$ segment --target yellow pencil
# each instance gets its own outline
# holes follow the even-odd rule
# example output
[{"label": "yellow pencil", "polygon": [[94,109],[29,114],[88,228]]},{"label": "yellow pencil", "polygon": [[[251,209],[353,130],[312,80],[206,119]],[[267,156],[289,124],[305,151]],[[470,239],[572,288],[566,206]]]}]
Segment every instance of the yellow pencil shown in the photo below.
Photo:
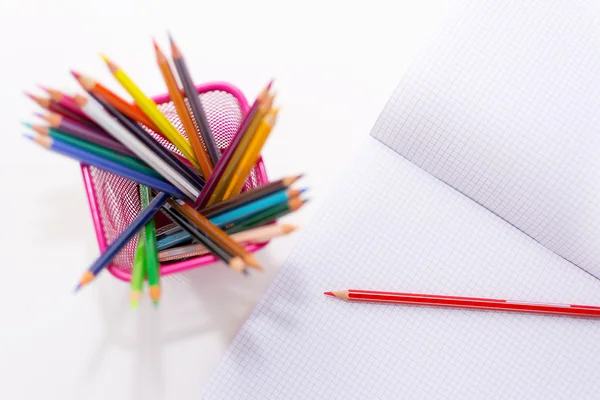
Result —
[{"label": "yellow pencil", "polygon": [[223,201],[230,199],[240,193],[243,188],[247,177],[258,160],[262,149],[271,132],[276,120],[279,109],[275,108],[270,110],[260,123],[255,134],[248,145],[247,149],[239,163],[233,172],[232,177],[226,189],[223,197]]},{"label": "yellow pencil", "polygon": [[265,101],[259,105],[255,116],[246,131],[223,173],[212,195],[207,204],[208,207],[223,200],[223,196],[231,178],[235,166],[239,164],[240,160],[247,150],[248,145],[255,133],[260,123],[270,109],[273,103],[274,97],[273,95],[267,95]]},{"label": "yellow pencil", "polygon": [[104,55],[102,57],[106,63],[109,69],[116,79],[131,96],[139,107],[159,129],[167,139],[173,143],[181,152],[198,170],[200,167],[190,144],[162,113],[154,101],[144,94],[130,78],[126,75],[124,71]]}]

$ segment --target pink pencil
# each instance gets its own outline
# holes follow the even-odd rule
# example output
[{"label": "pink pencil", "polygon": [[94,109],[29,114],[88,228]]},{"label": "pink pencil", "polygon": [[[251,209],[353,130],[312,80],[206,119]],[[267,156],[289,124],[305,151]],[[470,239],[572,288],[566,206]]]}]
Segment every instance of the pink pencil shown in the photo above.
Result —
[{"label": "pink pencil", "polygon": [[89,118],[86,114],[81,111],[77,104],[72,97],[58,90],[53,89],[42,86],[39,86],[49,94],[50,98],[56,102],[57,104],[74,113],[81,117],[89,120]]}]

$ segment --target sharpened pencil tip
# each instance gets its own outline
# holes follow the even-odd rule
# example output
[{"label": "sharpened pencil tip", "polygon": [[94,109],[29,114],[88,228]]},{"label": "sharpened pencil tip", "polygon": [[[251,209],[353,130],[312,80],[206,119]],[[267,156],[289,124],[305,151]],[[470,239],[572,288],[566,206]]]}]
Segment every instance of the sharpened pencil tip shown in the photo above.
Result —
[{"label": "sharpened pencil tip", "polygon": [[273,77],[269,82],[267,86],[267,90],[271,90],[272,86],[273,86],[274,82],[275,79]]},{"label": "sharpened pencil tip", "polygon": [[300,190],[300,194],[306,193],[309,189],[310,188],[305,187],[307,188],[301,188]]},{"label": "sharpened pencil tip", "polygon": [[153,304],[155,308],[158,308],[159,305],[159,301],[157,300],[153,300]]},{"label": "sharpened pencil tip", "polygon": [[80,290],[82,286],[81,283],[78,283],[75,288],[73,292],[76,293]]},{"label": "sharpened pencil tip", "polygon": [[70,72],[74,78],[78,79],[80,79],[78,78],[82,76],[82,74],[74,70],[70,70]]},{"label": "sharpened pencil tip", "polygon": [[21,120],[21,124],[26,127],[31,129],[32,128],[32,124],[28,122],[22,121]]},{"label": "sharpened pencil tip", "polygon": [[288,234],[293,232],[300,228],[298,227],[300,226],[288,224],[282,224],[281,227],[281,229],[284,234]]},{"label": "sharpened pencil tip", "polygon": [[37,84],[38,87],[43,90],[47,92],[51,91],[50,90],[48,87],[41,84]]},{"label": "sharpened pencil tip", "polygon": [[158,306],[158,304],[160,297],[161,293],[161,289],[159,285],[154,285],[149,287],[149,294],[151,299],[155,306]]},{"label": "sharpened pencil tip", "polygon": [[34,140],[35,136],[34,134],[27,132],[29,133],[23,133],[23,136],[26,138],[30,140]]},{"label": "sharpened pencil tip", "polygon": [[107,63],[107,64],[111,62],[109,58],[103,53],[99,53],[100,57],[102,58],[105,63]]},{"label": "sharpened pencil tip", "polygon": [[175,59],[179,59],[182,57],[181,53],[172,36],[169,33],[169,39],[171,50],[171,54],[174,60]]},{"label": "sharpened pencil tip", "polygon": [[141,296],[141,292],[136,290],[135,290],[130,293],[130,304],[132,309],[136,309],[138,307],[140,298]]},{"label": "sharpened pencil tip", "polygon": [[332,293],[334,292],[328,291],[323,293],[325,294],[323,295],[332,296],[330,297],[334,297],[336,296]]}]

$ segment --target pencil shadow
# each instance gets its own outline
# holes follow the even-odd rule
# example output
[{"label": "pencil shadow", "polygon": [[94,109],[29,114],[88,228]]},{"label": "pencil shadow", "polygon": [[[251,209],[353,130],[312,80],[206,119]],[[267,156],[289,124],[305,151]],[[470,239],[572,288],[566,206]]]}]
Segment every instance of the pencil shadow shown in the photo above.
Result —
[{"label": "pencil shadow", "polygon": [[[222,330],[230,331],[229,326],[232,321],[238,321],[242,310],[238,304],[247,304],[248,300],[242,291],[238,292],[234,289],[242,283],[247,284],[247,280],[219,264],[209,267],[163,278],[162,282],[163,300],[157,310],[145,296],[136,310],[130,308],[128,296],[129,289],[127,284],[116,282],[113,278],[103,277],[93,284],[97,292],[102,322],[102,336],[88,361],[82,378],[83,382],[91,383],[99,373],[105,361],[114,350],[130,352],[133,361],[132,374],[133,389],[128,397],[134,399],[162,399],[165,395],[165,353],[168,346],[187,339],[198,336],[208,331]],[[226,296],[237,301],[219,303],[213,300],[217,297]],[[79,387],[83,398],[86,385]],[[197,358],[202,359],[200,351]],[[227,286],[232,283],[233,288]]]},{"label": "pencil shadow", "polygon": [[[161,281],[163,295],[160,306],[156,310],[145,294],[137,310],[131,310],[128,299],[129,289],[127,284],[115,281],[113,277],[103,276],[94,283],[102,320],[102,336],[87,363],[87,367],[82,373],[81,396],[85,394],[85,387],[94,381],[103,367],[104,362],[114,350],[129,352],[133,360],[132,373],[132,392],[128,397],[134,399],[164,399],[166,388],[165,356],[167,347],[206,333],[217,334],[225,348],[229,345],[253,309],[255,304],[278,271],[280,262],[271,258],[268,247],[258,253],[260,262],[270,270],[268,274],[252,271],[248,277],[229,269],[225,264],[219,263],[173,275],[163,277]],[[296,319],[278,308],[270,317],[277,324],[293,330]],[[198,359],[204,358],[203,349],[196,349]]]}]

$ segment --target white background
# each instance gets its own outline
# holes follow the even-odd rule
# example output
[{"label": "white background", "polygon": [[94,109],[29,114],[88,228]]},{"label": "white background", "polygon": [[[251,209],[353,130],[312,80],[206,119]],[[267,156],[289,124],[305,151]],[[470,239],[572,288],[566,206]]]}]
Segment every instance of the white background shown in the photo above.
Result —
[{"label": "white background", "polygon": [[218,264],[163,280],[163,298],[159,310],[154,310],[146,297],[138,311],[128,308],[128,286],[105,273],[75,297],[71,291],[80,274],[99,254],[77,163],[45,151],[22,138],[21,120],[35,121],[31,114],[39,109],[20,92],[27,89],[40,94],[36,83],[70,91],[79,90],[67,71],[72,68],[91,75],[114,89],[119,89],[96,54],[101,50],[124,68],[149,95],[167,91],[153,57],[152,36],[167,50],[166,30],[171,31],[185,55],[196,82],[222,80],[237,84],[251,100],[270,78],[275,77],[279,103],[282,107],[279,122],[263,153],[271,179],[304,171],[307,175],[301,185],[310,187],[311,204],[299,213],[287,218],[286,222],[306,224],[350,154],[357,149],[420,47],[424,44],[450,6],[443,1],[425,0],[408,2],[374,1],[363,2],[281,1],[159,1],[5,0],[0,3],[0,25],[2,60],[0,115],[4,130],[0,150],[0,209],[3,213],[0,234],[1,265],[0,314],[0,398],[89,399],[186,399],[199,397],[200,388],[288,254],[299,234],[275,241],[258,255],[267,271],[244,279]]}]

